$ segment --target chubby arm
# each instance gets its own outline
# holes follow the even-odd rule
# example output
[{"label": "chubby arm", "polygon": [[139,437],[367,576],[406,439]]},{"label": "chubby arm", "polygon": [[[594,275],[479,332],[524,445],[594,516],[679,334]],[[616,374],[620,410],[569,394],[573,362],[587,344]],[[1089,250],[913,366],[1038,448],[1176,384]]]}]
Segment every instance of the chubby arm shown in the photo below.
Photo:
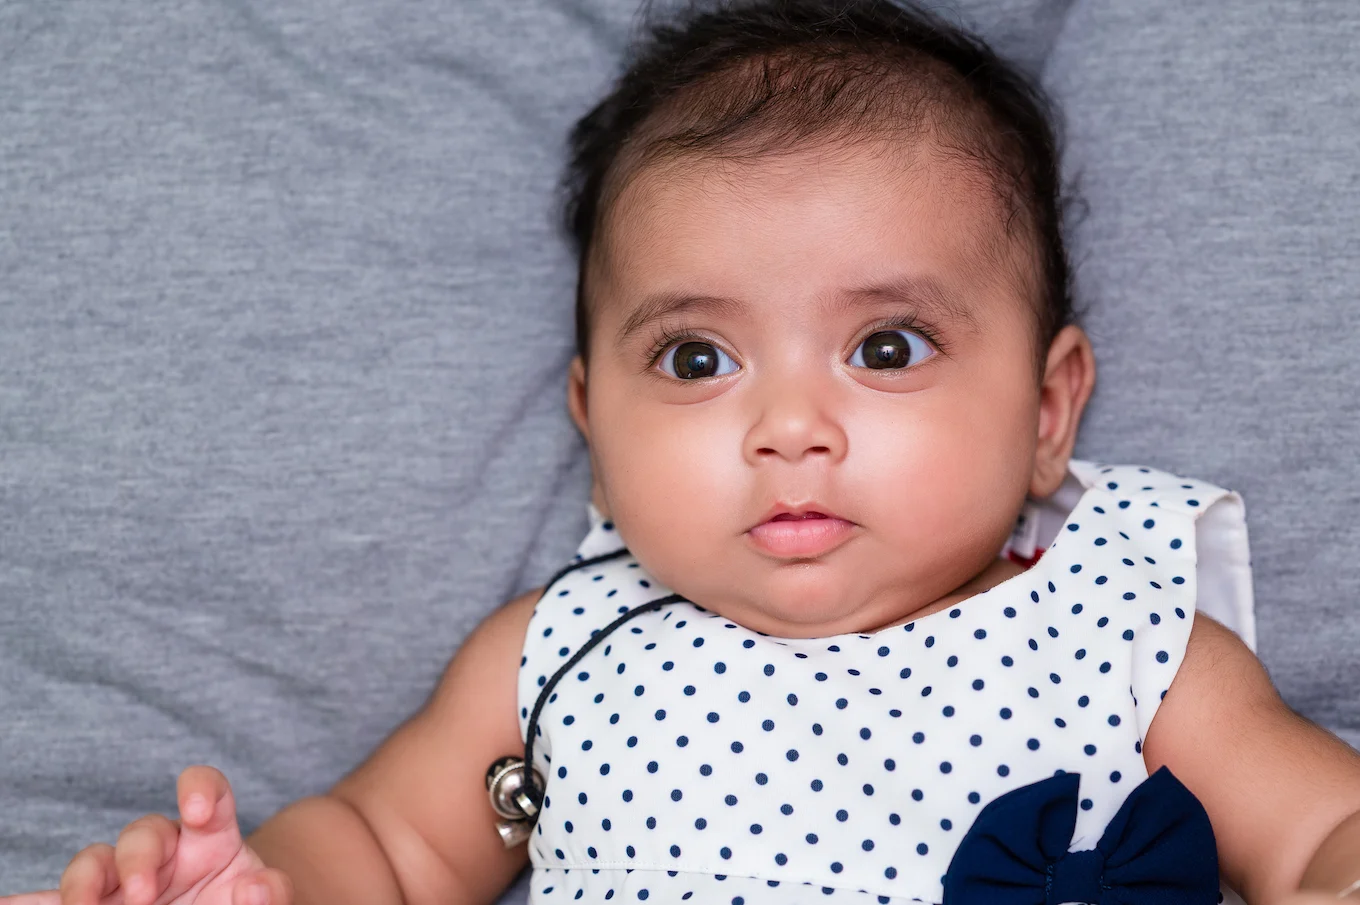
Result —
[{"label": "chubby arm", "polygon": [[[527,862],[524,846],[506,851],[494,827],[496,817],[488,801],[484,779],[486,768],[498,757],[523,751],[517,716],[517,679],[524,634],[540,590],[519,597],[488,617],[465,641],[425,706],[397,730],[362,764],[325,795],[295,803],[267,822],[248,841],[268,865],[283,868],[295,884],[298,905],[323,905],[346,900],[414,905],[465,905],[494,902]],[[342,873],[365,876],[362,891],[347,883],[342,890],[331,886],[338,878],[333,866],[343,861],[350,869]],[[322,823],[354,830],[331,835],[328,846],[304,829]]]},{"label": "chubby arm", "polygon": [[1182,664],[1149,729],[1143,750],[1149,774],[1166,765],[1202,802],[1215,829],[1222,875],[1252,905],[1286,902],[1299,889],[1325,891],[1334,902],[1336,893],[1360,878],[1360,755],[1334,736],[1291,711],[1279,697],[1260,662],[1229,629],[1197,613]]}]

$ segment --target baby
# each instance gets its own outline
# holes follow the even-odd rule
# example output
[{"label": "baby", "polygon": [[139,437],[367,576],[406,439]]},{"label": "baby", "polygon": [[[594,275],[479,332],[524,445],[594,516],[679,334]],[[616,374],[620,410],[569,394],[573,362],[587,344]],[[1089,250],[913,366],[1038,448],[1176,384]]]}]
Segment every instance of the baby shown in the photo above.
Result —
[{"label": "baby", "polygon": [[[570,413],[590,445],[594,523],[574,562],[546,587],[507,603],[468,638],[426,706],[328,794],[292,804],[242,843],[228,782],[210,767],[189,768],[179,781],[180,822],[152,814],[74,857],[56,890],[0,900],[15,905],[492,903],[530,860],[532,902],[676,902],[1215,903],[1221,877],[1250,903],[1332,902],[1360,881],[1360,755],[1286,709],[1238,632],[1250,639],[1250,587],[1240,500],[1223,490],[1148,469],[1071,461],[1078,423],[1095,381],[1091,346],[1070,313],[1054,136],[1036,90],[978,41],[927,14],[872,0],[757,0],[697,11],[653,32],[616,88],[574,131],[569,223],[579,248],[578,353],[568,377]],[[486,767],[496,761],[496,808],[488,801]],[[501,759],[525,750],[533,773]]]}]

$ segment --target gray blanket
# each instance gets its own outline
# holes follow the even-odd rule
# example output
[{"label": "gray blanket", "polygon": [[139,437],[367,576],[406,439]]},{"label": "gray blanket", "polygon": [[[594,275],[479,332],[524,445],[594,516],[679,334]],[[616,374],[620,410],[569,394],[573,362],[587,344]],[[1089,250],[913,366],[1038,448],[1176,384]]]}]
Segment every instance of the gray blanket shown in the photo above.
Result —
[{"label": "gray blanket", "polygon": [[[185,764],[211,761],[233,778],[247,829],[293,798],[325,789],[420,704],[464,635],[491,607],[543,580],[573,549],[585,524],[586,459],[563,411],[563,372],[571,351],[572,266],[551,209],[564,132],[613,73],[636,0],[7,0],[0,13],[0,893],[53,884],[70,854],[148,810],[173,808],[174,777]],[[1086,201],[1071,222],[1079,292],[1102,372],[1078,452],[1089,458],[1150,463],[1243,491],[1255,550],[1261,654],[1288,703],[1316,721],[1360,742],[1360,496],[1356,287],[1360,285],[1360,6],[1350,0],[1185,4],[1171,0],[960,0],[961,13],[1043,77],[1067,111],[1069,180]]]}]

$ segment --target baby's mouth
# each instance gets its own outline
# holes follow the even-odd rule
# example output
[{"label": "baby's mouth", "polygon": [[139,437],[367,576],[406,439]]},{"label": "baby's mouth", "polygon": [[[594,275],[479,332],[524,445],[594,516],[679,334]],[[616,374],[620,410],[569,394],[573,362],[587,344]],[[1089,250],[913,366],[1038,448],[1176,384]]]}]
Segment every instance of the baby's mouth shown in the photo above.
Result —
[{"label": "baby's mouth", "polygon": [[763,521],[749,530],[748,534],[757,548],[769,555],[783,559],[808,559],[828,553],[849,539],[855,524],[834,514],[815,509],[791,509],[779,507]]}]

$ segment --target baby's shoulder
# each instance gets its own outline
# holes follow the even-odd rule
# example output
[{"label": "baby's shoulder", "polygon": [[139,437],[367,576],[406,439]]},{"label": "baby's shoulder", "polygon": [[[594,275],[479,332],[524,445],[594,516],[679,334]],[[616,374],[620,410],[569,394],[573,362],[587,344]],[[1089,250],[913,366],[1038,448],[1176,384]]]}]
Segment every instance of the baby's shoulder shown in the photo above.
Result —
[{"label": "baby's shoulder", "polygon": [[[1050,526],[1052,539],[1071,532],[1077,546],[1109,543],[1108,552],[1132,538],[1144,555],[1127,557],[1147,564],[1177,567],[1171,579],[1177,586],[1188,581],[1192,598],[1185,611],[1200,611],[1226,626],[1253,650],[1255,645],[1254,599],[1245,506],[1240,494],[1211,482],[1137,464],[1113,465],[1084,460],[1072,460],[1064,489],[1043,504],[1046,508],[1035,520]],[[1153,575],[1148,581],[1162,581]]]}]

